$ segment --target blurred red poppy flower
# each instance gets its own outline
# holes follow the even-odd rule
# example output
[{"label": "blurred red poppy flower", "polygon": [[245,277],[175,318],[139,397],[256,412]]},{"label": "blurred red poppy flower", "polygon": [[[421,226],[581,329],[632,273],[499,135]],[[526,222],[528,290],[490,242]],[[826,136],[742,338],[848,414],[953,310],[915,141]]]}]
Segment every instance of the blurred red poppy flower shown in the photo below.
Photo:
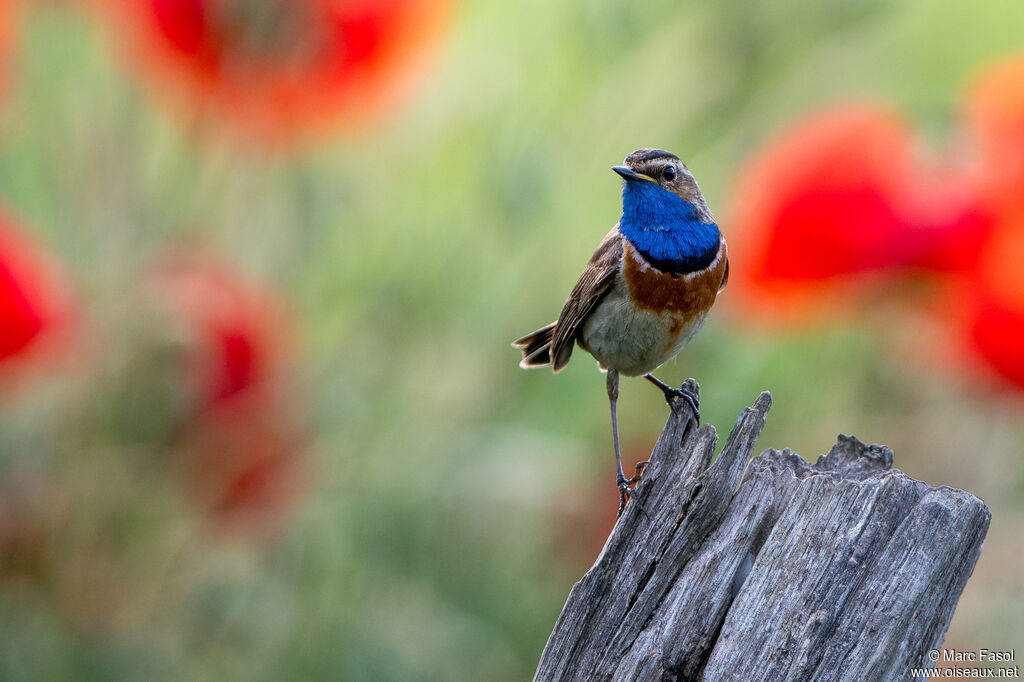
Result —
[{"label": "blurred red poppy flower", "polygon": [[965,99],[964,118],[969,139],[977,156],[976,160],[990,201],[1014,201],[1024,193],[1024,53],[994,63],[980,73],[968,88]]},{"label": "blurred red poppy flower", "polygon": [[1024,353],[1020,351],[1024,330],[1024,57],[1021,53],[986,67],[967,89],[964,108],[966,140],[957,157],[929,167],[912,158],[912,136],[900,119],[880,106],[850,104],[803,120],[756,156],[743,174],[734,195],[737,235],[733,240],[734,272],[741,292],[774,315],[793,299],[822,307],[823,300],[839,290],[854,291],[870,271],[891,279],[893,292],[906,292],[905,279],[893,280],[912,269],[929,272],[934,282],[932,301],[912,296],[903,316],[916,310],[931,311],[946,329],[966,340],[968,362],[979,360],[1012,384],[1024,390]]},{"label": "blurred red poppy flower", "polygon": [[12,375],[26,368],[49,363],[65,341],[73,318],[73,310],[58,265],[20,232],[11,218],[0,213],[0,377],[8,386]]},{"label": "blurred red poppy flower", "polygon": [[1024,306],[1016,305],[997,296],[982,296],[976,300],[972,310],[973,313],[968,331],[970,339],[979,355],[996,373],[1019,389],[1024,390],[1024,360],[1021,341],[1024,337]]},{"label": "blurred red poppy flower", "polygon": [[819,306],[824,298],[844,297],[872,275],[921,266],[941,271],[963,269],[976,259],[988,221],[968,172],[955,166],[928,166],[915,160],[913,135],[901,118],[887,108],[872,103],[848,103],[800,120],[761,150],[746,164],[732,193],[730,236],[737,289],[754,309],[774,315],[783,310],[801,313],[809,302]]},{"label": "blurred red poppy flower", "polygon": [[[964,301],[967,337],[975,350],[997,374],[1020,389],[1024,389],[1024,165],[1012,165],[1024,159],[1024,96],[1017,100],[1021,129],[1004,131],[1008,134],[1003,147],[1007,152],[1000,158],[1005,172],[989,175],[993,184],[988,185],[993,202],[998,208],[998,218],[984,249],[976,270],[964,284]],[[997,136],[991,130],[986,132],[994,141]],[[1024,86],[1017,89],[1024,93]]]},{"label": "blurred red poppy flower", "polygon": [[164,264],[156,273],[157,290],[180,324],[185,354],[183,381],[193,395],[192,407],[185,417],[180,444],[191,486],[204,505],[215,515],[226,520],[260,520],[249,527],[273,527],[289,509],[300,493],[305,454],[305,435],[295,410],[297,401],[289,389],[286,376],[291,355],[290,322],[277,297],[221,266],[176,259]]},{"label": "blurred red poppy flower", "polygon": [[203,407],[228,400],[247,391],[262,390],[280,380],[288,357],[290,326],[282,305],[271,293],[251,283],[243,282],[237,274],[222,266],[178,258],[166,262],[157,268],[155,279],[161,296],[182,324],[187,354],[185,383],[196,391],[197,403]]},{"label": "blurred red poppy flower", "polygon": [[282,530],[295,504],[305,488],[307,438],[283,396],[262,392],[253,392],[200,411],[188,424],[180,447],[188,459],[190,488],[205,508],[219,520],[257,530],[264,535],[275,535]]},{"label": "blurred red poppy flower", "polygon": [[203,123],[211,114],[242,133],[273,144],[323,129],[338,127],[357,131],[368,127],[401,95],[429,57],[447,19],[447,0],[102,0],[114,10],[118,32],[125,32],[154,78],[153,85],[162,91],[168,86],[182,99],[186,115]]},{"label": "blurred red poppy flower", "polygon": [[967,88],[964,104],[964,125],[980,182],[981,192],[993,217],[991,233],[984,242],[981,257],[974,270],[967,273],[959,295],[965,312],[958,317],[964,324],[964,335],[975,352],[997,374],[1018,388],[1024,389],[1024,353],[1021,349],[1024,336],[1024,54],[1017,54],[998,61],[983,69]]}]

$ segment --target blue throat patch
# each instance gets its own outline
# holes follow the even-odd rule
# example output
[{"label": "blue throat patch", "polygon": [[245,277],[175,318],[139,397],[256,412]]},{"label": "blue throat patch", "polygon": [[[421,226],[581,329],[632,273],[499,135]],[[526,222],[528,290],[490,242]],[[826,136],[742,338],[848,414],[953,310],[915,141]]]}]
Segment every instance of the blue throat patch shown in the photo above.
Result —
[{"label": "blue throat patch", "polygon": [[651,182],[645,181],[626,181],[623,190],[623,212],[618,229],[641,254],[657,269],[674,274],[684,274],[705,268],[713,261],[719,249],[720,233],[717,224],[700,222],[693,204]]}]

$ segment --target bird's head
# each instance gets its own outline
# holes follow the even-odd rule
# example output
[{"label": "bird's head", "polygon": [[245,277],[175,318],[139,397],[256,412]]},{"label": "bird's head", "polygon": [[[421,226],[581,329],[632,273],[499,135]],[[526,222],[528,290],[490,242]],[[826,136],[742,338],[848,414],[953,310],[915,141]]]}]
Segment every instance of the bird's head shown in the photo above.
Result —
[{"label": "bird's head", "polygon": [[650,187],[658,187],[679,197],[692,206],[700,219],[708,222],[712,220],[710,211],[693,175],[677,156],[663,149],[638,149],[627,156],[621,166],[613,166],[612,169],[622,177],[627,187],[633,182],[636,189],[646,189]]}]

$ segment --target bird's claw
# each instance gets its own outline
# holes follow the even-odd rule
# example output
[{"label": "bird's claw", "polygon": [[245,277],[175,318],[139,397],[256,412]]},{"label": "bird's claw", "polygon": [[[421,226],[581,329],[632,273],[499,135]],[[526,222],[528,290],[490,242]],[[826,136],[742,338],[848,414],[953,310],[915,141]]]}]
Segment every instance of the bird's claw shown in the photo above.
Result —
[{"label": "bird's claw", "polygon": [[693,413],[695,421],[699,423],[700,419],[699,407],[700,403],[698,394],[685,388],[670,388],[664,389],[665,398],[669,405],[671,406],[675,398],[680,398],[687,401]]},{"label": "bird's claw", "polygon": [[627,497],[634,504],[642,510],[642,508],[638,502],[632,498],[632,489],[626,479],[623,479],[617,483],[619,490],[620,500],[616,515],[617,518],[621,517],[626,505]]},{"label": "bird's claw", "polygon": [[634,476],[625,482],[629,484],[634,484],[640,481],[642,477],[645,467],[649,464],[649,460],[645,460],[636,463],[635,468],[635,472]]},{"label": "bird's claw", "polygon": [[637,483],[641,480],[644,468],[650,461],[640,461],[635,466],[635,472],[634,476],[628,479],[620,475],[617,481],[617,485],[620,495],[620,501],[617,513],[617,518],[621,516],[625,508],[627,497],[642,513],[644,510],[640,503],[632,495],[634,489],[631,486]]}]

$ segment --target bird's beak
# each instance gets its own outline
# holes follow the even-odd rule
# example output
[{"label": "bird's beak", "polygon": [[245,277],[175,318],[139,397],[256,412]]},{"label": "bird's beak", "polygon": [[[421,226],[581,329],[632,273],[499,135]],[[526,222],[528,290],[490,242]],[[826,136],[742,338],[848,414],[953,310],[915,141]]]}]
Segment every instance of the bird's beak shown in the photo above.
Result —
[{"label": "bird's beak", "polygon": [[628,181],[641,181],[656,182],[654,179],[648,176],[637,172],[626,166],[613,166],[611,169]]}]

